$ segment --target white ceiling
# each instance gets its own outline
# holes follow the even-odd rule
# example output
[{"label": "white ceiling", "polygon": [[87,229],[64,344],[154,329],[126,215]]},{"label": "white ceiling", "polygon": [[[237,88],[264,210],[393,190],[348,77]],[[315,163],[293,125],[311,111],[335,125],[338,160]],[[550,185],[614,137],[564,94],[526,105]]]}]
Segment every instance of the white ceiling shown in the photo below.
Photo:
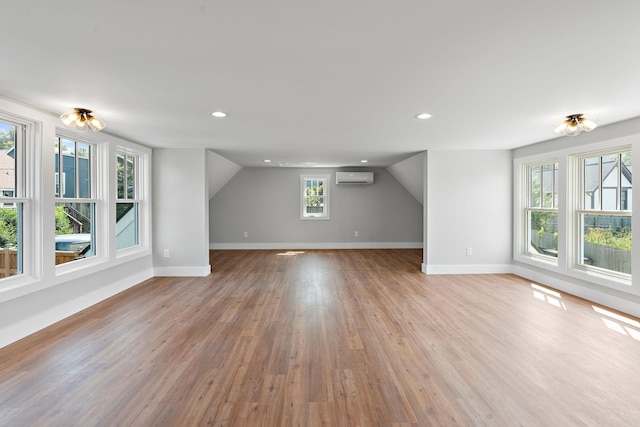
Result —
[{"label": "white ceiling", "polygon": [[[530,1],[498,0],[321,0],[231,1],[203,0],[58,0],[13,1],[2,3],[0,94],[57,114],[75,107],[89,108],[108,122],[106,131],[153,147],[206,147],[243,166],[263,166],[265,157],[283,163],[315,162],[318,166],[356,165],[364,158],[373,166],[388,166],[427,149],[508,149],[556,137],[552,127],[566,115],[580,112],[593,117],[602,125],[640,116],[640,2],[636,0],[544,0]],[[210,117],[216,109],[230,114],[225,120]],[[423,111],[434,115],[430,120],[418,120],[413,117]]]}]

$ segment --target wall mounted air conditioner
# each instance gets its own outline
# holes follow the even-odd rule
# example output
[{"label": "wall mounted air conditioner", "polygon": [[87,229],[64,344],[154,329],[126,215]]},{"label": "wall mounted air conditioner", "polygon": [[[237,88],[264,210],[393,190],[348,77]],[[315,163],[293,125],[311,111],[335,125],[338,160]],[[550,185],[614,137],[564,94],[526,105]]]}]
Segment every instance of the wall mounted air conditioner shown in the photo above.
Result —
[{"label": "wall mounted air conditioner", "polygon": [[372,184],[374,176],[373,172],[336,172],[336,184]]}]

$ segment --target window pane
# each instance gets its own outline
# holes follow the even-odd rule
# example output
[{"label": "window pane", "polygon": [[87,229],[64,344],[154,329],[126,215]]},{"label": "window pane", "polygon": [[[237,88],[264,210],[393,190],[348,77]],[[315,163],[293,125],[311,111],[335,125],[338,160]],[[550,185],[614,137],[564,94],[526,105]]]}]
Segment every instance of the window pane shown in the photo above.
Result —
[{"label": "window pane", "polygon": [[557,257],[558,242],[557,221],[558,217],[557,212],[541,211],[530,211],[528,217],[530,246],[529,251],[531,253]]},{"label": "window pane", "polygon": [[62,175],[61,179],[62,187],[61,191],[62,197],[69,198],[75,198],[76,193],[75,188],[76,183],[75,180],[76,169],[75,156],[75,142],[67,140],[61,140],[62,154]]},{"label": "window pane", "polygon": [[607,155],[602,157],[602,210],[617,210],[618,208],[617,202],[618,198],[618,178],[619,174],[618,161],[618,155]]},{"label": "window pane", "polygon": [[136,171],[135,166],[136,164],[134,156],[129,155],[125,157],[127,160],[126,164],[127,166],[126,171],[127,199],[135,199],[135,173]]},{"label": "window pane", "polygon": [[22,274],[23,268],[23,261],[22,257],[23,249],[22,241],[23,219],[23,203],[15,203],[12,199],[18,196],[17,179],[18,174],[17,149],[23,130],[21,126],[0,122],[0,196],[4,199],[0,205],[0,278],[4,278]]},{"label": "window pane", "polygon": [[[69,198],[91,198],[91,145],[63,139],[56,137],[55,148],[55,189],[56,197]],[[62,168],[62,174],[59,173]]]},{"label": "window pane", "polygon": [[116,248],[121,249],[138,245],[139,244],[138,221],[138,203],[116,203]]},{"label": "window pane", "polygon": [[552,208],[553,204],[554,178],[554,164],[543,165],[542,180],[543,202],[543,207],[548,208]]},{"label": "window pane", "polygon": [[632,210],[632,155],[630,151],[627,152],[621,153],[621,191],[620,210]]},{"label": "window pane", "polygon": [[620,216],[602,215],[582,214],[581,219],[583,234],[583,258],[581,264],[590,265],[617,272],[631,274],[631,261],[632,239],[631,216]]},{"label": "window pane", "polygon": [[61,191],[64,191],[60,188],[61,180],[59,171],[60,163],[59,159],[60,157],[60,138],[55,138],[55,193],[55,197],[62,197]]},{"label": "window pane", "polygon": [[16,153],[15,149],[16,141],[16,133],[17,127],[10,124],[0,123],[0,189],[2,197],[15,197],[16,193]]},{"label": "window pane", "polygon": [[600,187],[601,183],[600,178],[600,157],[584,158],[584,175],[583,179],[584,193],[584,209],[600,209]]},{"label": "window pane", "polygon": [[539,166],[535,166],[530,168],[530,200],[529,207],[541,207],[540,198],[541,200],[541,180],[542,182],[541,167]]},{"label": "window pane", "polygon": [[79,191],[77,197],[82,198],[91,198],[91,193],[90,177],[91,172],[90,167],[90,151],[91,147],[89,144],[77,143],[77,156],[78,179]]},{"label": "window pane", "polygon": [[122,154],[117,154],[117,199],[124,199],[125,197],[125,156]]},{"label": "window pane", "polygon": [[324,209],[324,199],[323,195],[324,191],[324,181],[315,179],[308,179],[306,185],[306,194],[305,198],[306,204],[306,213],[311,214],[323,213]]},{"label": "window pane", "polygon": [[556,208],[558,207],[558,163],[554,164],[554,198],[553,207]]},{"label": "window pane", "polygon": [[11,207],[4,207],[0,208],[0,278],[14,276],[22,273],[22,204],[18,203]]},{"label": "window pane", "polygon": [[301,219],[318,219],[329,220],[329,187],[326,186],[329,181],[328,175],[311,176],[307,177],[301,174]]},{"label": "window pane", "polygon": [[55,241],[56,259],[56,264],[60,264],[84,258],[90,257],[95,255],[94,244],[94,217],[95,203],[56,203],[55,217],[56,237]]}]

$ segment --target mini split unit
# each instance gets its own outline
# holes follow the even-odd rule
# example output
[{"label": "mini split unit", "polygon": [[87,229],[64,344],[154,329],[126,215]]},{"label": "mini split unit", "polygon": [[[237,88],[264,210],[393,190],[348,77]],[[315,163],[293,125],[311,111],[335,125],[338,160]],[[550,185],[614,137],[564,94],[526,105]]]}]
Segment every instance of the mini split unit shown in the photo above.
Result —
[{"label": "mini split unit", "polygon": [[373,172],[336,172],[336,184],[372,184],[374,176]]}]

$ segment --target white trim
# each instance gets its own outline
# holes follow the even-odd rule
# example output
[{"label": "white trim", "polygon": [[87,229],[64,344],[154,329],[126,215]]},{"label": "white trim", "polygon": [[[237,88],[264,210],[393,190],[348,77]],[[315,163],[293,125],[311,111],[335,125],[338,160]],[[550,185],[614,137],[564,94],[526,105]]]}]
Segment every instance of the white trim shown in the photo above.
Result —
[{"label": "white trim", "polygon": [[575,283],[560,277],[548,275],[543,271],[539,271],[531,269],[526,266],[512,265],[512,272],[517,275],[526,279],[552,287],[558,290],[587,300],[596,304],[603,305],[623,312],[635,316],[640,317],[640,297],[628,293],[616,292],[620,295],[615,295],[611,288],[597,289],[598,285],[593,285],[588,282],[579,281]]},{"label": "white trim", "polygon": [[512,273],[512,265],[508,264],[468,264],[464,265],[426,265],[426,272],[423,264],[423,271],[428,275],[432,275],[469,274],[505,274]]},{"label": "white trim", "polygon": [[98,289],[79,298],[71,298],[67,301],[61,304],[44,311],[39,312],[28,318],[0,329],[0,348],[1,348],[77,313],[125,290],[130,288],[152,277],[152,272],[150,268]]},{"label": "white trim", "polygon": [[326,243],[209,243],[209,250],[267,250],[272,249],[276,250],[291,249],[412,249],[423,248],[423,242],[330,242]]},{"label": "white trim", "polygon": [[211,272],[211,265],[205,266],[196,266],[174,267],[156,267],[153,269],[154,273],[154,277],[204,277],[208,276]]},{"label": "white trim", "polygon": [[[330,220],[330,201],[331,183],[329,174],[300,174],[300,219],[305,221],[310,220],[314,221],[317,220]],[[324,180],[323,191],[323,213],[317,215],[305,214],[306,202],[305,203],[306,191],[306,180]]]}]

